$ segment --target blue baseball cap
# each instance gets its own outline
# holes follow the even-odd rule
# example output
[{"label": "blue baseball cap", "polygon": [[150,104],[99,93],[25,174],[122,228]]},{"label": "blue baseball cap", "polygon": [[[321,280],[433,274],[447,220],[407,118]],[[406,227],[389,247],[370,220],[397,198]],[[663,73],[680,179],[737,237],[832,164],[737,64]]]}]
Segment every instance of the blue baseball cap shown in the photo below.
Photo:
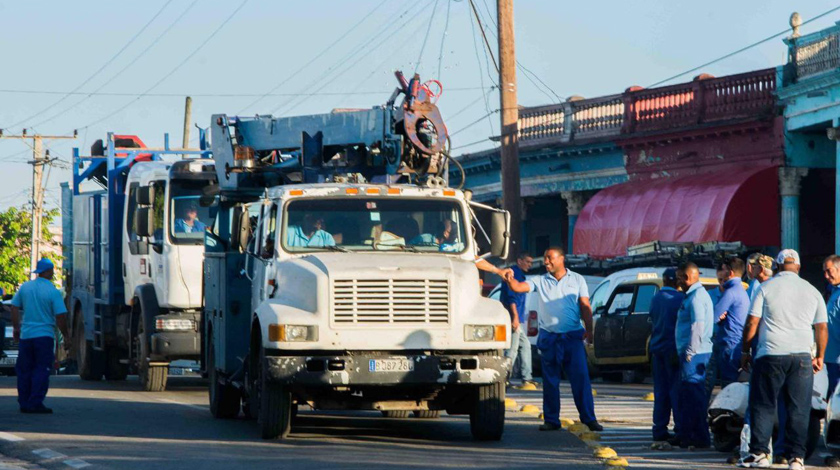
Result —
[{"label": "blue baseball cap", "polygon": [[662,275],[663,279],[676,279],[677,270],[674,268],[669,268],[664,271]]},{"label": "blue baseball cap", "polygon": [[54,269],[54,264],[49,258],[43,258],[37,262],[36,268],[34,271],[35,274],[40,274],[47,271]]}]

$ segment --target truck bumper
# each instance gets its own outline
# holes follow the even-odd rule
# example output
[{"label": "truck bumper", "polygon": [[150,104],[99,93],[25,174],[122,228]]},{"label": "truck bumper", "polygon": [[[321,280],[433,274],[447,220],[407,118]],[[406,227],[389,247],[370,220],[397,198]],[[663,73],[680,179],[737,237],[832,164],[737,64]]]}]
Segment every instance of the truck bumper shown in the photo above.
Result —
[{"label": "truck bumper", "polygon": [[156,361],[168,361],[179,359],[197,359],[200,355],[201,342],[199,332],[190,331],[180,332],[166,331],[168,332],[158,332],[151,335],[151,360]]},{"label": "truck bumper", "polygon": [[[318,356],[267,356],[265,365],[268,379],[272,382],[289,385],[300,385],[329,387],[347,385],[447,385],[464,384],[481,385],[505,381],[510,360],[502,356],[493,356],[461,354],[450,355],[388,355],[378,356],[356,355]],[[413,370],[391,371],[377,371],[375,365],[377,360],[407,360],[413,362]]]}]

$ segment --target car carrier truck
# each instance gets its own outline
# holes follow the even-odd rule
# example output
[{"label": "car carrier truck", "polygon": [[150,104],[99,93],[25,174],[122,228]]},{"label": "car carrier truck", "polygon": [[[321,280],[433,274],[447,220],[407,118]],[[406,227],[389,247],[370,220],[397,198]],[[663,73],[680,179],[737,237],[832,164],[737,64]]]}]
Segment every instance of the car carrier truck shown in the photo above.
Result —
[{"label": "car carrier truck", "polygon": [[215,217],[215,198],[207,192],[216,186],[216,173],[208,150],[169,149],[167,134],[164,148],[148,149],[135,136],[122,136],[109,133],[106,142],[96,141],[89,156],[83,156],[74,148],[72,187],[63,192],[65,215],[73,221],[63,225],[72,232],[63,238],[73,243],[64,250],[71,267],[68,307],[79,374],[83,380],[124,380],[129,373],[138,373],[144,391],[162,391],[166,387],[169,362],[180,359],[200,360],[202,356],[202,270],[205,226]]},{"label": "car carrier truck", "polygon": [[[504,425],[505,380],[509,362],[502,353],[510,345],[510,320],[500,303],[482,297],[476,261],[479,250],[474,233],[489,244],[487,255],[506,256],[509,218],[506,212],[472,202],[466,193],[445,186],[448,135],[429,91],[416,76],[409,82],[399,74],[400,85],[386,105],[368,109],[290,118],[213,116],[210,129],[213,154],[220,187],[218,218],[205,243],[205,324],[211,413],[218,418],[232,418],[240,413],[258,420],[264,439],[284,438],[290,431],[299,404],[318,410],[377,410],[387,415],[435,417],[441,412],[469,415],[472,434],[479,439],[501,439]],[[479,211],[488,229],[477,223]]]}]

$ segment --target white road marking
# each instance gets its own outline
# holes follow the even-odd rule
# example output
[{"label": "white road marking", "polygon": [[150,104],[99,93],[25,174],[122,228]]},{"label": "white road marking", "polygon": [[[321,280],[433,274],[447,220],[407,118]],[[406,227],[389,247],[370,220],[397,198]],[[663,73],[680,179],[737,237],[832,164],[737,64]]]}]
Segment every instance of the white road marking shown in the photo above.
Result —
[{"label": "white road marking", "polygon": [[0,439],[11,442],[18,442],[23,441],[26,439],[24,438],[10,433],[4,432],[0,432]]},{"label": "white road marking", "polygon": [[185,403],[173,400],[157,398],[155,400],[166,403],[174,404],[202,411],[207,411],[207,407],[193,404]]},{"label": "white road marking", "polygon": [[46,459],[67,458],[68,456],[47,448],[33,450],[32,453],[42,458],[42,459]]},{"label": "white road marking", "polygon": [[79,459],[67,459],[69,460],[64,460],[63,463],[68,466],[75,469],[79,469],[91,466],[91,464],[83,460]]}]

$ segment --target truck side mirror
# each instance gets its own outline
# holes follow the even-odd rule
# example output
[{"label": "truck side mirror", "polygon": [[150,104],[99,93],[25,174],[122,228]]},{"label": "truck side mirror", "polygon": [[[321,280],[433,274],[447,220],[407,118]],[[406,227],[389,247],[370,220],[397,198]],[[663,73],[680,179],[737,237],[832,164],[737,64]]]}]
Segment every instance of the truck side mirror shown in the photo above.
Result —
[{"label": "truck side mirror", "polygon": [[152,207],[141,207],[137,209],[135,217],[136,223],[136,230],[138,236],[145,237],[152,237],[154,230],[154,213]]},{"label": "truck side mirror", "polygon": [[505,210],[504,212],[493,212],[491,215],[491,226],[490,241],[491,243],[490,252],[492,256],[503,258],[507,258],[509,249],[510,234],[509,230],[510,222],[510,214]]},{"label": "truck side mirror", "polygon": [[234,208],[234,226],[231,233],[233,245],[242,253],[246,251],[251,234],[251,221],[249,212],[247,208],[239,207]]},{"label": "truck side mirror", "polygon": [[135,195],[136,201],[138,205],[152,205],[154,200],[154,186],[143,186],[136,189]]}]

